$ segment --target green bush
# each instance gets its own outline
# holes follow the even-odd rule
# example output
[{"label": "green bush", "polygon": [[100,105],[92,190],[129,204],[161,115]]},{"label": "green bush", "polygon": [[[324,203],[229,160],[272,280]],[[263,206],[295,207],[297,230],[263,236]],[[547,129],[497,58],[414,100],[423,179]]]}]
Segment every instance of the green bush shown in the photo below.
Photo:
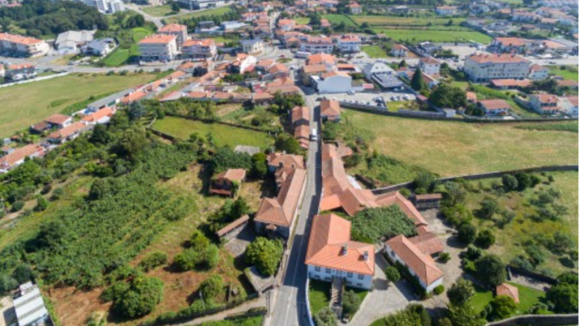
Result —
[{"label": "green bush", "polygon": [[463,278],[458,278],[456,282],[447,290],[447,296],[451,304],[460,306],[465,305],[475,294],[475,290],[471,281]]},{"label": "green bush", "polygon": [[495,236],[491,230],[489,229],[485,229],[479,232],[478,233],[475,242],[479,247],[486,249],[488,248],[495,243]]},{"label": "green bush", "polygon": [[449,253],[445,252],[444,252],[439,255],[439,260],[444,264],[448,262],[451,258]]},{"label": "green bush", "polygon": [[[134,278],[129,284],[129,286],[120,289],[118,288],[113,300],[114,304],[114,308],[116,312],[123,316],[134,318],[146,315],[152,311],[158,303],[162,302],[163,296],[163,289],[164,285],[162,281],[157,278],[140,276]],[[126,291],[120,291],[124,289]]]},{"label": "green bush", "polygon": [[387,280],[394,283],[398,282],[400,280],[401,276],[398,270],[395,266],[389,266],[385,269],[385,273]]},{"label": "green bush", "polygon": [[465,244],[470,244],[474,242],[477,236],[477,230],[475,226],[470,223],[464,223],[459,226],[458,232],[458,236],[459,240]]},{"label": "green bush", "polygon": [[491,310],[490,319],[493,320],[500,320],[508,318],[514,313],[517,308],[517,306],[513,298],[505,295],[499,295],[494,298],[490,303]]},{"label": "green bush", "polygon": [[441,284],[434,288],[433,292],[437,295],[438,295],[442,294],[445,290],[445,289],[444,285]]},{"label": "green bush", "polygon": [[210,270],[217,266],[219,259],[219,250],[216,245],[211,244],[204,249],[198,252],[196,249],[192,248],[185,249],[183,252],[175,256],[174,262],[182,271],[186,271],[196,269],[201,269]]},{"label": "green bush", "polygon": [[22,201],[17,201],[13,203],[11,209],[12,212],[17,212],[21,210],[24,206],[26,204]]},{"label": "green bush", "polygon": [[155,268],[156,267],[163,265],[167,263],[167,254],[157,251],[155,252],[149,253],[148,255],[144,257],[142,261],[138,264],[144,271],[148,271]]},{"label": "green bush", "polygon": [[507,190],[505,191],[510,191],[518,189],[518,180],[513,175],[509,174],[504,174],[502,177],[502,181],[503,187]]},{"label": "green bush", "polygon": [[361,301],[359,297],[353,290],[345,291],[342,302],[343,312],[352,316],[357,312],[361,304]]},{"label": "green bush", "polygon": [[263,237],[259,237],[251,243],[247,248],[245,254],[245,259],[248,264],[251,264],[256,266],[260,273],[266,276],[270,276],[275,274],[283,254],[283,243],[279,240],[270,240]]},{"label": "green bush", "polygon": [[336,326],[338,325],[334,313],[330,307],[325,307],[313,316],[313,319],[316,326]]},{"label": "green bush", "polygon": [[37,204],[34,208],[34,211],[39,212],[46,210],[48,208],[49,204],[48,200],[41,195],[36,196]]},{"label": "green bush", "polygon": [[475,261],[476,275],[478,279],[486,285],[494,287],[501,284],[505,281],[507,277],[506,266],[497,255],[490,254],[481,257]]},{"label": "green bush", "polygon": [[204,299],[210,299],[214,298],[218,295],[223,292],[224,288],[224,284],[223,279],[220,275],[214,274],[207,279],[202,282],[200,286],[200,291]]},{"label": "green bush", "polygon": [[196,251],[202,251],[206,249],[210,244],[210,240],[199,230],[195,230],[190,238],[190,248]]}]

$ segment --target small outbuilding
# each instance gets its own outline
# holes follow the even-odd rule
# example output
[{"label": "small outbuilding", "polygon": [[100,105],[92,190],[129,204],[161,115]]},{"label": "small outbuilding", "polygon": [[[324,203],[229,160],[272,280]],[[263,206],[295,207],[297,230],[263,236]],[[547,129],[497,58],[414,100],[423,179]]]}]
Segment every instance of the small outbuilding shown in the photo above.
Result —
[{"label": "small outbuilding", "polygon": [[210,187],[210,193],[213,194],[232,196],[236,193],[235,185],[236,183],[239,187],[241,183],[245,178],[247,172],[243,169],[228,169],[228,170],[217,175],[212,181]]},{"label": "small outbuilding", "polygon": [[520,303],[519,298],[519,291],[517,287],[513,285],[506,283],[502,283],[496,287],[496,296],[498,296],[502,295],[510,297],[514,300],[515,303]]}]

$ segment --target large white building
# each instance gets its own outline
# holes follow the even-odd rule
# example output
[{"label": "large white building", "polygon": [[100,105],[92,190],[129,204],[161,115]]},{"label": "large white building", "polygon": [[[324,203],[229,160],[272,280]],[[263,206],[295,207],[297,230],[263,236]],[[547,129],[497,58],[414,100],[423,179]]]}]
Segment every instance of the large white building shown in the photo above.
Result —
[{"label": "large white building", "polygon": [[352,90],[352,77],[347,74],[348,73],[332,71],[319,75],[311,76],[313,86],[320,94],[333,93],[345,93]]},{"label": "large white building", "polygon": [[182,49],[182,53],[183,57],[192,58],[211,58],[217,54],[217,48],[214,39],[191,39],[183,43]]},{"label": "large white building", "polygon": [[113,13],[120,12],[125,10],[124,4],[122,0],[77,0],[75,1],[83,3],[89,6],[97,8],[100,12],[105,13]]},{"label": "large white building", "polygon": [[335,278],[342,278],[346,286],[365,289],[371,289],[372,283],[375,272],[375,254],[373,245],[350,240],[351,222],[333,214],[327,214],[325,215],[317,215],[313,219],[305,262],[308,267],[308,278],[330,282]]},{"label": "large white building", "polygon": [[145,61],[166,60],[173,60],[179,54],[177,44],[177,36],[173,35],[158,34],[154,34],[143,39],[138,43],[140,54],[140,58]]},{"label": "large white building", "polygon": [[338,39],[338,47],[340,51],[340,52],[347,53],[360,52],[361,50],[361,39],[356,35],[351,34],[347,34],[342,36]]},{"label": "large white building", "polygon": [[260,38],[257,38],[253,39],[241,40],[242,50],[245,53],[255,53],[262,52],[264,49],[264,43]]},{"label": "large white building", "polygon": [[24,55],[30,57],[35,57],[45,55],[49,52],[50,46],[43,40],[38,39],[34,38],[11,34],[5,33],[0,33],[0,54],[9,55]]},{"label": "large white building", "polygon": [[429,75],[439,74],[440,70],[440,62],[432,57],[428,56],[429,57],[422,57],[420,60],[419,65],[423,73]]},{"label": "large white building", "polygon": [[328,54],[332,52],[334,47],[332,40],[330,38],[322,37],[309,37],[300,43],[300,51],[309,53],[313,54],[322,53],[326,53]]},{"label": "large white building", "polygon": [[516,55],[504,54],[476,54],[466,58],[464,67],[464,71],[470,80],[476,82],[487,82],[493,79],[523,79],[528,76],[530,69],[530,61]]},{"label": "large white building", "polygon": [[222,6],[226,4],[226,1],[222,0],[177,0],[178,3],[187,9],[191,10],[208,8]]},{"label": "large white building", "polygon": [[178,24],[169,24],[160,28],[158,31],[159,34],[169,35],[173,35],[177,37],[176,41],[177,43],[178,48],[181,48],[184,42],[188,40],[187,26]]},{"label": "large white building", "polygon": [[20,285],[20,296],[13,300],[15,314],[18,321],[18,325],[22,326],[35,325],[44,325],[50,323],[50,316],[44,304],[43,298],[38,286],[29,282],[24,284]]}]

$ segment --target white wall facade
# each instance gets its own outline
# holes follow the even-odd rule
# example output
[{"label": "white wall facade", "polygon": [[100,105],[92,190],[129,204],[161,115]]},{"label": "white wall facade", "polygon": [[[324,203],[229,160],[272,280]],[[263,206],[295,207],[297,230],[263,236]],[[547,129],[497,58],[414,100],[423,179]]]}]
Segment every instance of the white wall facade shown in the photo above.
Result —
[{"label": "white wall facade", "polygon": [[173,39],[172,41],[165,43],[139,43],[139,47],[140,53],[141,58],[153,60],[174,60],[178,53],[176,39]]},{"label": "white wall facade", "polygon": [[309,278],[324,281],[331,282],[333,276],[340,277],[345,279],[346,286],[351,287],[369,290],[372,286],[373,276],[371,275],[353,273],[345,271],[328,268],[312,265],[308,265],[308,274]]},{"label": "white wall facade", "polygon": [[[443,283],[443,277],[441,277],[432,283],[428,285],[416,275],[416,274],[412,269],[408,268],[409,271],[411,275],[415,276],[418,281],[423,288],[428,293],[432,292],[434,288]],[[392,260],[400,263],[404,265],[405,266],[407,266],[403,260],[387,245],[385,248],[385,251],[391,259]]]},{"label": "white wall facade", "polygon": [[527,77],[529,72],[530,64],[529,62],[525,61],[509,63],[492,63],[494,62],[478,63],[468,58],[467,58],[465,62],[464,70],[471,81],[480,82],[486,82],[492,79],[523,79]]},{"label": "white wall facade", "polygon": [[352,88],[352,78],[344,76],[337,75],[337,76],[328,77],[324,79],[312,77],[317,89],[320,94],[327,93],[344,93],[350,91]]}]

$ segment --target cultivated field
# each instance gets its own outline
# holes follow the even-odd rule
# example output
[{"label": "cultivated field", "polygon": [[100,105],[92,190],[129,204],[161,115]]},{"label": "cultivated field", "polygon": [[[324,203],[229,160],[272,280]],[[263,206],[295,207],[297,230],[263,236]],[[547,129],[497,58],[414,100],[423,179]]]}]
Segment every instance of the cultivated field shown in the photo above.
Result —
[{"label": "cultivated field", "polygon": [[[564,79],[571,80],[578,82],[579,78],[578,70],[578,66],[550,66],[550,73],[559,76],[563,77]],[[561,69],[563,67],[566,69]]]},{"label": "cultivated field", "polygon": [[232,148],[238,145],[243,145],[258,146],[263,150],[273,144],[273,139],[265,133],[254,131],[218,124],[211,124],[190,120],[172,117],[165,117],[164,119],[156,121],[153,127],[154,129],[168,134],[175,137],[183,139],[188,139],[191,134],[197,133],[204,138],[210,132],[214,141],[217,146],[231,146]]},{"label": "cultivated field", "polygon": [[0,133],[0,137],[9,137],[14,133],[46,118],[52,114],[60,112],[69,105],[86,100],[92,96],[96,99],[102,96],[138,85],[147,83],[156,76],[152,74],[129,74],[125,76],[116,75],[108,76],[103,74],[83,75],[72,74],[47,80],[12,86],[0,89]]},{"label": "cultivated field", "polygon": [[116,67],[124,64],[133,57],[139,56],[139,49],[137,43],[144,38],[149,35],[153,34],[152,30],[145,28],[139,27],[131,30],[133,43],[130,48],[118,48],[110,54],[102,61],[105,66],[112,67]]},{"label": "cultivated field", "polygon": [[[444,26],[448,24],[450,18],[439,18],[431,17],[427,18],[423,17],[396,17],[374,16],[352,16],[352,19],[358,24],[366,23],[373,27],[378,26],[409,26],[407,27],[416,26],[428,26],[429,23],[434,26]],[[466,20],[463,18],[452,18],[453,23],[452,26],[457,28],[460,23]]]},{"label": "cultivated field", "polygon": [[408,164],[417,165],[442,175],[447,176],[522,168],[555,164],[578,164],[578,143],[577,134],[566,131],[542,131],[521,129],[518,124],[476,124],[456,122],[430,121],[389,117],[353,111],[346,111],[345,116],[346,120],[357,130],[367,130],[375,135],[375,139],[372,143],[372,148],[384,154]]}]

